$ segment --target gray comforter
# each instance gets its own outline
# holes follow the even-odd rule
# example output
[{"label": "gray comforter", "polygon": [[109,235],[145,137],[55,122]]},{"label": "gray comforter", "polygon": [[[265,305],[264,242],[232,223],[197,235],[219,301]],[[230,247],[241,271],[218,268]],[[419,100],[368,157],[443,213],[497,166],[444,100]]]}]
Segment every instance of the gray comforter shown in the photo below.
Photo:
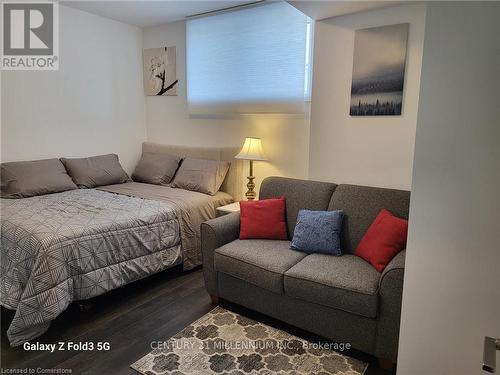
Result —
[{"label": "gray comforter", "polygon": [[212,197],[204,194],[162,186],[132,182],[102,187],[98,190],[83,189],[22,199],[1,199],[1,231],[0,304],[17,312],[7,332],[11,345],[15,346],[40,336],[47,330],[50,324],[72,301],[88,299],[178,264],[182,263],[185,270],[201,264],[201,244],[200,223],[214,217],[216,207],[232,202],[232,197],[222,191]]},{"label": "gray comforter", "polygon": [[81,300],[93,297],[182,262],[181,236],[175,207],[164,202],[132,197],[95,190],[73,190],[60,193],[21,199],[1,199],[1,254],[0,301],[3,306],[17,311],[7,332],[11,345],[15,346],[39,336],[47,330],[51,321],[61,313],[74,300]]},{"label": "gray comforter", "polygon": [[216,217],[216,207],[233,202],[232,197],[228,194],[220,191],[213,196],[192,191],[164,186],[134,182],[128,183],[104,186],[98,189],[128,196],[154,200],[163,202],[175,209],[176,215],[179,222],[184,270],[188,270],[202,264],[201,247],[201,233],[200,229],[201,223]]}]

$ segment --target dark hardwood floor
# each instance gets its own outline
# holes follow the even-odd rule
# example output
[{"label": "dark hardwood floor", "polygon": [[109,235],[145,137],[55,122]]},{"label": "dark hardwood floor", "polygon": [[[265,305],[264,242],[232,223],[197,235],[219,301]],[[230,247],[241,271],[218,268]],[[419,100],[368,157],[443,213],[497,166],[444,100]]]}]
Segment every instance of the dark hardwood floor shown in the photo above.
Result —
[{"label": "dark hardwood floor", "polygon": [[[92,308],[82,312],[77,303],[73,304],[53,322],[47,333],[36,340],[41,343],[74,342],[110,342],[110,351],[57,351],[53,353],[40,351],[26,351],[21,347],[11,348],[6,337],[6,331],[13,315],[11,311],[2,308],[1,325],[1,362],[2,374],[6,369],[43,368],[60,368],[71,369],[73,374],[138,374],[128,366],[149,352],[152,341],[167,339],[209,311],[214,307],[205,289],[201,270],[183,273],[178,267],[92,299]],[[238,306],[222,301],[222,306],[309,340],[318,342],[319,338],[298,329]],[[363,353],[352,351],[346,354],[371,363],[366,375],[391,375],[377,367],[375,359]]]}]

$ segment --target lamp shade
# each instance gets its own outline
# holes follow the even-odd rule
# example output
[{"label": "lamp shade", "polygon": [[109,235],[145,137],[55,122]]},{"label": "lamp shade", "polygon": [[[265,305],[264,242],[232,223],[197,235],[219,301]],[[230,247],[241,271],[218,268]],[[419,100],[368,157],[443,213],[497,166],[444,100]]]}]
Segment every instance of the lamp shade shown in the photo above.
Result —
[{"label": "lamp shade", "polygon": [[260,138],[247,137],[241,150],[235,157],[236,159],[253,160],[261,161],[268,160],[264,153],[262,147],[262,142]]}]

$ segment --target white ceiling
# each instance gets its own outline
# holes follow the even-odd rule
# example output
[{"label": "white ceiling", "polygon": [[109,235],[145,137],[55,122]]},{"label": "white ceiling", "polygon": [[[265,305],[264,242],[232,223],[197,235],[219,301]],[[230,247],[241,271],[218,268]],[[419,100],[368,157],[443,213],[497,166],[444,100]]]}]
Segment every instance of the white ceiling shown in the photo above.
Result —
[{"label": "white ceiling", "polygon": [[187,16],[253,2],[250,0],[246,0],[190,1],[165,1],[159,0],[147,1],[82,1],[66,0],[59,2],[63,5],[67,6],[140,27],[147,27],[166,23],[184,19]]},{"label": "white ceiling", "polygon": [[408,1],[384,1],[380,0],[370,1],[360,1],[356,0],[346,1],[320,0],[322,1],[310,0],[305,0],[293,1],[287,1],[295,7],[313,19],[317,20],[354,13],[365,11],[372,9],[398,5],[402,3],[408,3]]},{"label": "white ceiling", "polygon": [[[147,27],[185,19],[186,16],[212,11],[253,2],[256,0],[215,0],[193,1],[189,0],[179,1],[157,0],[133,1],[110,0],[106,1],[62,0],[61,4],[119,21],[141,27]],[[325,0],[304,0],[300,1],[287,1],[292,5],[312,18],[317,20],[392,5],[396,5],[403,1],[361,1],[355,0],[347,1]]]}]

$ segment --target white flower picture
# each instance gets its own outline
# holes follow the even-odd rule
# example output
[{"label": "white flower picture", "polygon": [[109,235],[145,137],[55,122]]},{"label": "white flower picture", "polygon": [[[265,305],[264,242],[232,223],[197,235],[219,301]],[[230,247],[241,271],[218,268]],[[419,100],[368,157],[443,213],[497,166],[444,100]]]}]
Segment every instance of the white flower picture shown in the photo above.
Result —
[{"label": "white flower picture", "polygon": [[143,49],[144,71],[144,84],[145,94],[149,96],[163,96],[161,95],[173,96],[177,95],[177,87],[178,81],[176,77],[176,46],[171,47],[167,47],[147,49]]}]

